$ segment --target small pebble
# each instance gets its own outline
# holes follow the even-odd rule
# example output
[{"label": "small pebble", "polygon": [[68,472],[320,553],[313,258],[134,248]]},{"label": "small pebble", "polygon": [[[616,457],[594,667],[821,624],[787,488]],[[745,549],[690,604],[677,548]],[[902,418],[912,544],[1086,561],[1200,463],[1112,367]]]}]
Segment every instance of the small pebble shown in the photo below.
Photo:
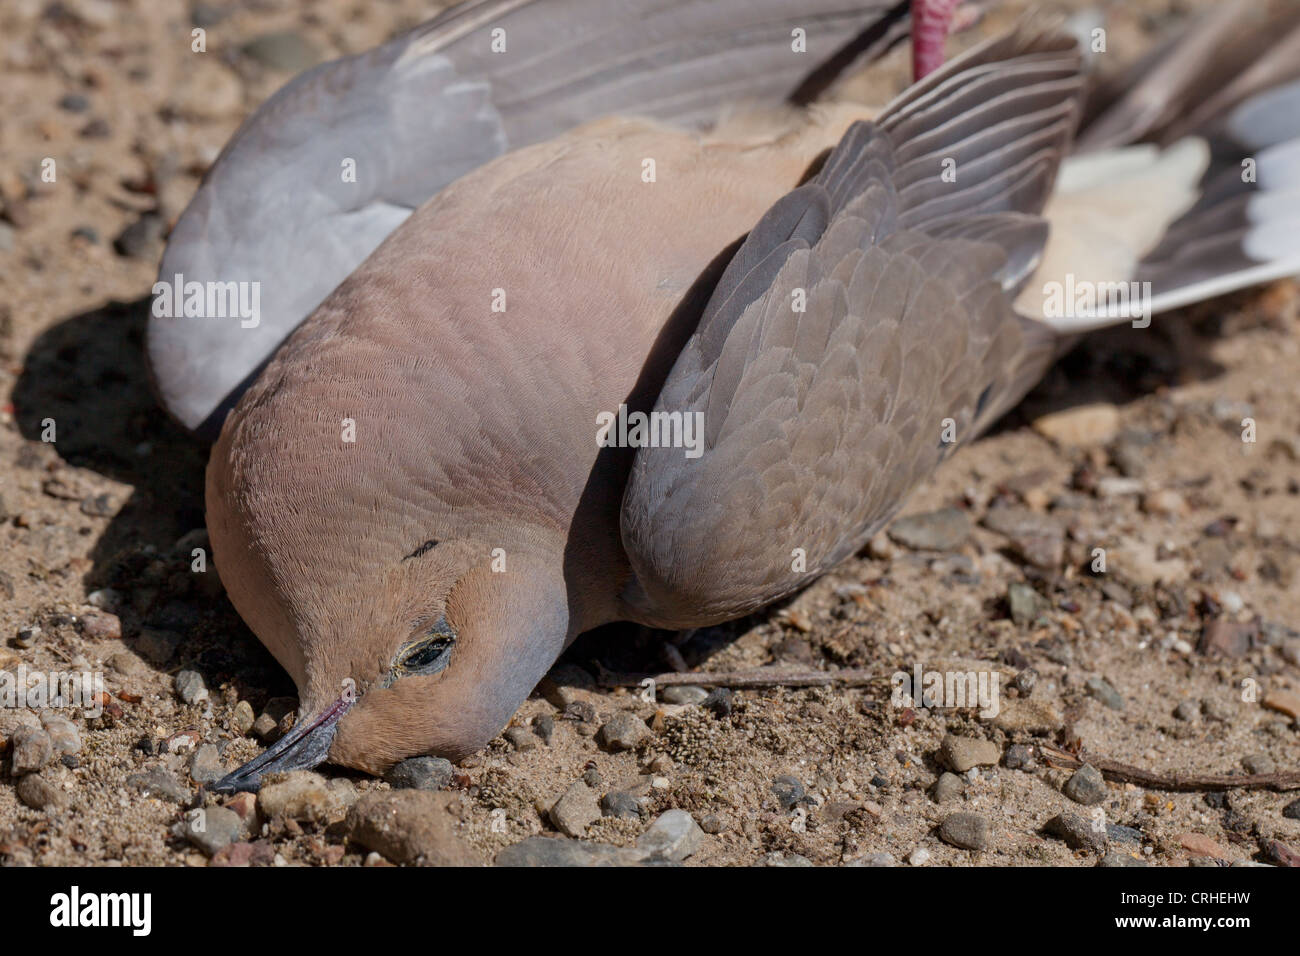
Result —
[{"label": "small pebble", "polygon": [[66,794],[48,781],[40,773],[31,773],[20,778],[15,789],[18,799],[29,807],[39,810],[50,808],[58,809],[66,806],[68,802]]},{"label": "small pebble", "polygon": [[780,806],[785,810],[790,810],[805,797],[805,790],[802,784],[796,777],[789,775],[783,775],[774,779],[770,791],[775,795]]},{"label": "small pebble", "polygon": [[965,785],[962,779],[953,773],[945,772],[939,778],[932,789],[932,795],[935,802],[941,804],[959,800],[962,794]]},{"label": "small pebble", "polygon": [[190,760],[189,769],[190,776],[193,781],[200,784],[214,782],[225,775],[225,771],[222,765],[218,748],[214,744],[204,743],[197,748]]},{"label": "small pebble", "polygon": [[929,863],[931,859],[931,853],[925,847],[918,847],[908,856],[908,863],[913,866],[923,866]]},{"label": "small pebble", "polygon": [[601,800],[600,805],[604,816],[626,819],[640,819],[641,804],[639,799],[631,793],[619,791],[606,794]]},{"label": "small pebble", "polygon": [[54,758],[54,746],[47,732],[41,729],[25,726],[17,729],[10,738],[11,760],[11,769],[15,776],[40,770]]},{"label": "small pebble", "polygon": [[601,810],[594,791],[581,781],[577,781],[553,804],[549,811],[549,816],[553,824],[563,833],[572,837],[584,836],[588,826],[601,816]]},{"label": "small pebble", "polygon": [[1023,744],[1011,744],[1006,750],[1003,762],[1008,769],[1028,769],[1032,767],[1033,759],[1031,748]]},{"label": "small pebble", "polygon": [[1043,826],[1046,832],[1060,838],[1072,849],[1085,849],[1100,853],[1105,851],[1109,842],[1109,836],[1106,827],[1078,814],[1066,812],[1052,818]]},{"label": "small pebble", "polygon": [[987,848],[990,838],[990,824],[986,817],[978,813],[963,812],[951,814],[943,821],[939,829],[939,837],[951,845],[970,850],[979,851]]},{"label": "small pebble", "polygon": [[1087,680],[1086,685],[1088,693],[1107,707],[1114,710],[1123,710],[1125,706],[1124,698],[1108,681],[1101,677],[1094,677]]},{"label": "small pebble", "polygon": [[692,685],[671,685],[663,689],[662,698],[665,703],[680,705],[698,705],[708,698],[709,692],[703,687]]},{"label": "small pebble", "polygon": [[237,732],[246,736],[252,728],[256,719],[251,704],[245,700],[239,700],[233,709],[231,717],[231,727]]},{"label": "small pebble", "polygon": [[1001,755],[999,746],[993,741],[949,735],[942,740],[939,754],[941,762],[957,773],[964,773],[977,766],[994,766],[999,762]]},{"label": "small pebble", "polygon": [[1063,790],[1064,794],[1073,801],[1085,805],[1095,805],[1105,799],[1108,791],[1102,774],[1091,765],[1085,764],[1072,774],[1065,784]]},{"label": "small pebble", "polygon": [[970,520],[965,511],[957,508],[946,508],[934,512],[912,515],[896,520],[887,530],[891,540],[912,550],[953,551],[959,548],[969,536],[971,528]]},{"label": "small pebble", "polygon": [[606,749],[613,752],[633,749],[650,735],[649,729],[640,718],[627,711],[619,711],[612,716],[609,721],[602,726],[597,736],[597,741]]},{"label": "small pebble", "polygon": [[637,849],[647,854],[649,858],[676,862],[686,859],[697,851],[702,840],[703,832],[689,812],[678,809],[671,809],[664,812],[636,842]]},{"label": "small pebble", "polygon": [[219,806],[190,810],[185,816],[183,824],[183,835],[204,853],[210,857],[237,840],[241,834],[243,823],[237,814],[230,810]]},{"label": "small pebble", "polygon": [[519,726],[511,726],[502,735],[512,746],[517,751],[527,751],[536,749],[538,745],[537,737],[527,728]]},{"label": "small pebble", "polygon": [[441,790],[451,782],[454,771],[451,762],[443,758],[428,756],[419,756],[400,761],[387,771],[384,778],[394,789],[412,789],[430,791]]},{"label": "small pebble", "polygon": [[535,735],[541,739],[544,743],[549,745],[554,733],[555,724],[554,717],[550,714],[544,714],[534,719],[532,723],[532,728]]},{"label": "small pebble", "polygon": [[43,712],[40,716],[42,726],[49,738],[54,750],[55,754],[78,754],[82,747],[82,742],[77,725],[67,718],[48,712]]},{"label": "small pebble", "polygon": [[208,698],[209,693],[201,674],[193,670],[182,670],[175,675],[175,689],[177,697],[187,704],[194,705]]}]

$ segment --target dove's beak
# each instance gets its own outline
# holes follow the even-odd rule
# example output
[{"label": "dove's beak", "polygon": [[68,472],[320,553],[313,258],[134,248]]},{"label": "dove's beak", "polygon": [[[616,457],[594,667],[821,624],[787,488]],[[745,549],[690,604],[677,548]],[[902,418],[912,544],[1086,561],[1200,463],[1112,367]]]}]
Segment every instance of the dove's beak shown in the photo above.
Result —
[{"label": "dove's beak", "polygon": [[356,698],[349,695],[340,698],[311,718],[300,722],[275,744],[260,755],[211,785],[210,790],[217,793],[229,793],[259,790],[263,776],[273,773],[312,768],[326,760],[340,720],[350,709]]}]

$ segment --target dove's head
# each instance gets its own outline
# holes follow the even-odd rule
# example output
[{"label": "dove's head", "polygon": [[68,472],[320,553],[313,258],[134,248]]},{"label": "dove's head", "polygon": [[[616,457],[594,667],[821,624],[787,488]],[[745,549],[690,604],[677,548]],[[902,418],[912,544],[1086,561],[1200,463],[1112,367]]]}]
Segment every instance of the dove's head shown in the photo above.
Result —
[{"label": "dove's head", "polygon": [[522,522],[501,514],[502,499],[467,485],[463,502],[412,488],[409,464],[350,448],[338,439],[336,418],[295,422],[267,454],[267,408],[237,408],[213,450],[207,476],[207,518],[214,560],[227,593],[244,620],[297,682],[300,701],[296,726],[264,754],[217,783],[216,790],[256,789],[265,774],[329,762],[379,774],[403,758],[428,754],[456,758],[476,752],[500,732],[564,648],[570,633],[569,607],[563,572],[564,534],[542,522]]}]

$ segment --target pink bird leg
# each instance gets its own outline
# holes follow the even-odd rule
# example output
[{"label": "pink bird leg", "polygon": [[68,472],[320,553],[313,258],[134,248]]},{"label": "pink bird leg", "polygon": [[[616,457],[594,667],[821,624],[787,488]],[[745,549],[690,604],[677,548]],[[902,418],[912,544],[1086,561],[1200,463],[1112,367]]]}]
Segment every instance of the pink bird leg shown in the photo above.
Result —
[{"label": "pink bird leg", "polygon": [[913,82],[919,81],[944,63],[945,44],[959,0],[912,0],[911,10],[912,24]]}]

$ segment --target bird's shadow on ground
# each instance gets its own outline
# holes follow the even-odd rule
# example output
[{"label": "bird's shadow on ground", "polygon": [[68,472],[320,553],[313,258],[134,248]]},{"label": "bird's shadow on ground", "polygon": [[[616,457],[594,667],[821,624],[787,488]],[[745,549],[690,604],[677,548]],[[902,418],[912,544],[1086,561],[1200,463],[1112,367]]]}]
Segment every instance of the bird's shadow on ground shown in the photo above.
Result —
[{"label": "bird's shadow on ground", "polygon": [[[204,573],[194,573],[193,546],[207,544],[191,533],[204,528],[204,474],[209,446],[191,437],[162,411],[150,387],[144,352],[144,339],[151,299],[147,296],[130,302],[113,302],[63,320],[39,335],[27,353],[11,399],[21,435],[31,443],[19,457],[19,467],[47,470],[62,463],[132,486],[93,547],[83,581],[88,591],[107,587],[121,592],[120,614],[126,640],[163,671],[198,665],[210,682],[229,680],[256,705],[262,697],[294,694],[291,682],[242,622],[222,593],[208,554]],[[182,635],[173,657],[161,659],[156,641],[146,650],[138,645],[142,627]],[[52,456],[40,451],[53,425]]]},{"label": "bird's shadow on ground", "polygon": [[[144,356],[144,338],[150,300],[145,297],[131,302],[114,302],[63,320],[40,335],[29,349],[13,393],[15,416],[23,438],[40,443],[51,419],[56,429],[55,453],[62,462],[132,486],[133,490],[94,545],[85,579],[86,588],[115,587],[131,599],[122,616],[129,642],[142,626],[199,636],[182,644],[167,670],[192,662],[212,681],[231,680],[251,701],[293,692],[292,684],[235,613],[215,580],[195,584],[189,548],[178,551],[175,544],[203,524],[203,479],[209,446],[192,438],[163,413],[150,387]],[[993,433],[1013,429],[1046,412],[1098,401],[1122,405],[1167,386],[1217,377],[1224,370],[1208,356],[1217,331],[1212,324],[1181,313],[1159,319],[1148,329],[1117,328],[1085,336],[1019,407],[994,426]],[[664,647],[670,633],[617,623],[582,636],[561,660],[616,672],[659,672],[673,663]],[[701,665],[757,619],[696,631],[674,645],[688,666]],[[19,467],[49,467],[32,445],[20,456]]]}]

